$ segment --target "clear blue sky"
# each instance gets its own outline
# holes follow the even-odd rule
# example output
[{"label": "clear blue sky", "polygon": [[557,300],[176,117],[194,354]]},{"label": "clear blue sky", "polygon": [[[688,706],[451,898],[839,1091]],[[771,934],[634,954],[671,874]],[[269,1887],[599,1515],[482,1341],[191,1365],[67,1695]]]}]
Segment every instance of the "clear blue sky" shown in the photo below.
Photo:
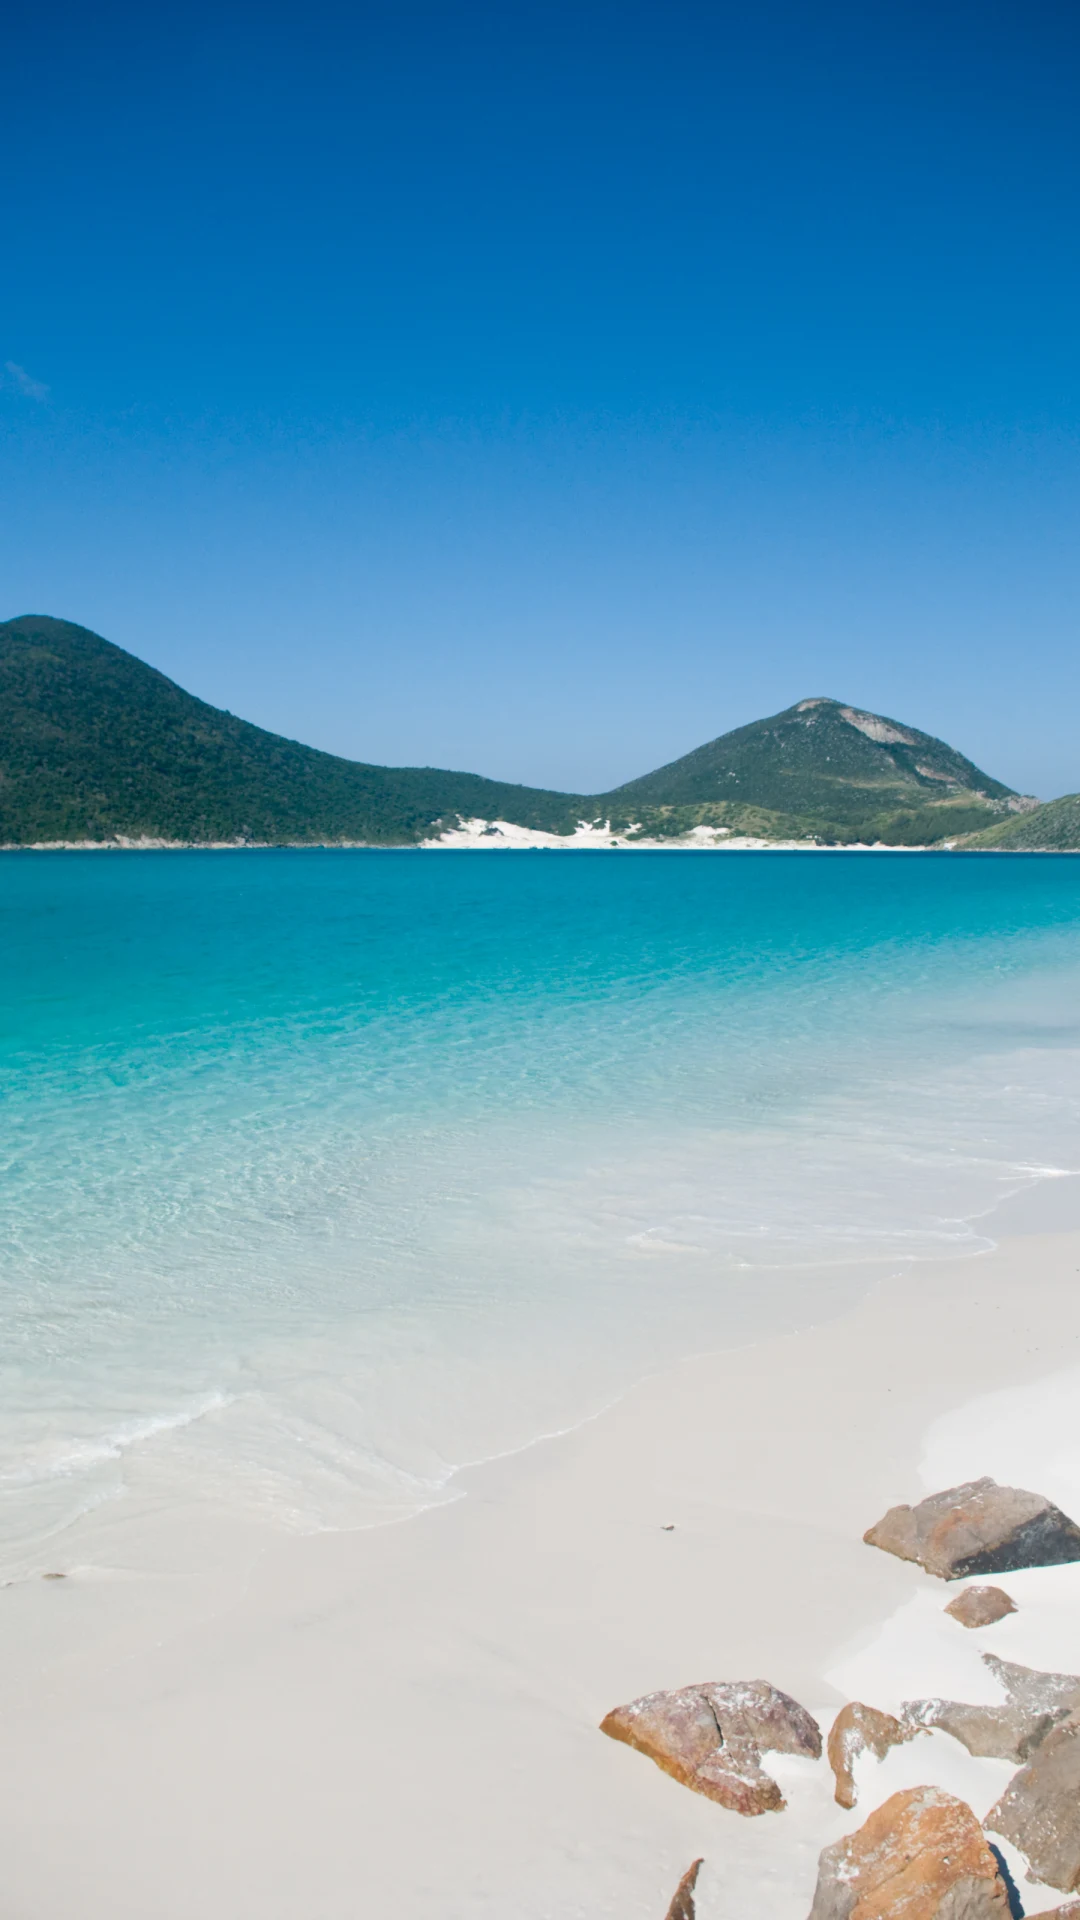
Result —
[{"label": "clear blue sky", "polygon": [[366,760],[458,766],[535,783],[598,791],[803,695],[830,693],[940,732],[1002,779],[1045,796],[1079,788],[1080,17],[1073,3],[757,3],[498,4],[116,5],[24,8],[6,23],[0,227],[1,611],[47,611],[91,625],[215,703],[311,743]]}]

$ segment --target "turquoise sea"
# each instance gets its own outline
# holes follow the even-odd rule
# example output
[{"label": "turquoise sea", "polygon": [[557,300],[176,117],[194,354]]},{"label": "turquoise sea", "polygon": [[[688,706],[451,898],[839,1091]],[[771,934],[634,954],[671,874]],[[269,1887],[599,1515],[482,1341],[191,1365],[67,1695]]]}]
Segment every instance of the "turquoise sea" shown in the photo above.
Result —
[{"label": "turquoise sea", "polygon": [[822,1319],[904,1261],[973,1254],[993,1240],[995,1204],[1024,1186],[1080,1167],[1080,858],[838,854],[251,852],[0,855],[2,1162],[0,1434],[0,1565],[42,1566],[72,1522],[101,1503],[214,1502],[300,1529],[371,1524],[453,1495],[454,1470],[583,1420],[646,1371],[687,1352]]}]

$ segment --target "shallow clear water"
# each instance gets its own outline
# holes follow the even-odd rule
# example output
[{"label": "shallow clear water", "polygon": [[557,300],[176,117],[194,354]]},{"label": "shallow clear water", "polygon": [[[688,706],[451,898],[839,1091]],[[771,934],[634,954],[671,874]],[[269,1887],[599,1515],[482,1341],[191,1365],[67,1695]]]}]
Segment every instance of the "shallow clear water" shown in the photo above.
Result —
[{"label": "shallow clear water", "polygon": [[365,1524],[443,1497],[454,1468],[583,1419],[644,1370],[686,1351],[824,1317],[855,1296],[874,1267],[986,1246],[994,1202],[1033,1179],[1080,1166],[1080,859],[914,855],[249,853],[3,856],[0,860],[0,1088],[2,1095],[0,1558],[19,1565],[95,1502],[209,1497],[301,1527]]}]

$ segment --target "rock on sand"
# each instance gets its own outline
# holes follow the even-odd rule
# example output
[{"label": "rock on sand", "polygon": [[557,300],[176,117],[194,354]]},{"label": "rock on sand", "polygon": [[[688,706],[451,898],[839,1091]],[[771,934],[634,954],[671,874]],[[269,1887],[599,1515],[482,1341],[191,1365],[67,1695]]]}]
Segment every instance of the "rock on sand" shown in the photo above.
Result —
[{"label": "rock on sand", "polygon": [[1028,1861],[1033,1878],[1067,1893],[1080,1888],[1080,1713],[1073,1713],[1045,1736],[986,1817],[985,1827],[1013,1843]]},{"label": "rock on sand", "polygon": [[639,1750],[680,1783],[747,1817],[784,1808],[786,1803],[778,1785],[760,1766],[761,1753],[768,1750],[820,1759],[822,1738],[816,1720],[795,1700],[763,1680],[733,1683],[707,1682],[677,1690],[650,1694],[610,1711],[601,1724],[602,1732]]},{"label": "rock on sand", "polygon": [[840,1806],[850,1809],[857,1803],[853,1769],[855,1760],[865,1751],[871,1752],[880,1761],[893,1746],[906,1742],[923,1730],[922,1726],[898,1720],[894,1716],[857,1701],[848,1703],[838,1713],[828,1736],[827,1756],[835,1777],[835,1799]]},{"label": "rock on sand", "polygon": [[976,1585],[964,1590],[945,1606],[944,1611],[965,1628],[974,1629],[994,1624],[1006,1615],[1018,1611],[1014,1602],[1000,1587]]},{"label": "rock on sand", "polygon": [[699,1870],[703,1863],[701,1858],[695,1860],[680,1881],[666,1915],[666,1920],[696,1920],[695,1888]]},{"label": "rock on sand", "polygon": [[982,1653],[983,1662],[1004,1689],[1007,1701],[999,1705],[978,1705],[937,1698],[904,1702],[904,1718],[926,1728],[940,1728],[959,1741],[974,1756],[1025,1762],[1051,1729],[1080,1707],[1080,1676],[1039,1671],[1001,1660],[989,1652]]},{"label": "rock on sand", "polygon": [[992,1478],[982,1478],[929,1497],[916,1506],[897,1505],[863,1535],[865,1542],[920,1565],[929,1573],[948,1580],[1033,1567],[1044,1567],[1080,1560],[1080,1528],[1053,1503],[1038,1494],[999,1486]]},{"label": "rock on sand", "polygon": [[862,1828],[821,1852],[818,1879],[810,1920],[883,1920],[900,1914],[908,1920],[1009,1920],[1008,1896],[996,1860],[970,1807],[937,1787],[923,1786],[895,1794],[870,1816]]}]

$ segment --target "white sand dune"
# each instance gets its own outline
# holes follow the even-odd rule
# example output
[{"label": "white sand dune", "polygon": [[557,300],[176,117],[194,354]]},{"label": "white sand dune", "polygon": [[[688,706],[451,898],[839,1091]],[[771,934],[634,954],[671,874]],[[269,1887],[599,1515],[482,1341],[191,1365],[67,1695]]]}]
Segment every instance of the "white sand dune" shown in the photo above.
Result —
[{"label": "white sand dune", "polygon": [[923,848],[854,844],[838,848],[826,847],[811,839],[774,840],[734,834],[727,828],[697,825],[678,838],[649,838],[633,827],[614,833],[609,826],[581,821],[572,833],[561,835],[504,821],[476,817],[464,821],[419,844],[426,850],[542,850],[565,851],[608,849],[658,851],[903,851],[927,851]]}]

